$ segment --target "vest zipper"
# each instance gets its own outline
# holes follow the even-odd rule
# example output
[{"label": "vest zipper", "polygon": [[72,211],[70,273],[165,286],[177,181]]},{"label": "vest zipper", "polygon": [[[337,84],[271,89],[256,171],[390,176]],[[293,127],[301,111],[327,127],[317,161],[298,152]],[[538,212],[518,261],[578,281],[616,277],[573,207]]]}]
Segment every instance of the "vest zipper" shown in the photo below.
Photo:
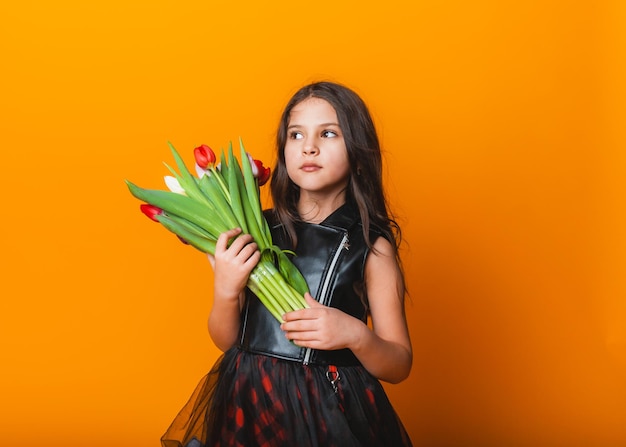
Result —
[{"label": "vest zipper", "polygon": [[[324,305],[328,305],[330,295],[329,291],[330,283],[333,277],[339,257],[343,248],[348,249],[348,233],[345,232],[340,242],[339,247],[334,255],[327,273],[324,279],[319,296],[320,296],[319,302]],[[310,361],[313,349],[311,348],[306,348],[303,363],[304,365],[308,365]]]}]

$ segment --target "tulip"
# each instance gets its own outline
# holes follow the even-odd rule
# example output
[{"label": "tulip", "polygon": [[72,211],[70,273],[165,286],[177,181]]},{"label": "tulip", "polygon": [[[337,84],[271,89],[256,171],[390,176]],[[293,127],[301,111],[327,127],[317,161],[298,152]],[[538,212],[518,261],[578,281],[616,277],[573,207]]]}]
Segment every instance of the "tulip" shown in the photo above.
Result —
[{"label": "tulip", "polygon": [[206,145],[202,145],[195,148],[194,153],[195,160],[199,167],[206,170],[213,166],[216,160],[216,155],[210,147]]},{"label": "tulip", "polygon": [[166,185],[171,192],[183,195],[186,195],[184,188],[181,186],[179,180],[172,176],[164,176],[164,180]]},{"label": "tulip", "polygon": [[156,222],[160,221],[155,217],[162,214],[163,210],[160,208],[153,205],[147,204],[141,204],[140,207],[141,211],[148,217],[152,220]]},{"label": "tulip", "polygon": [[265,167],[262,162],[263,161],[258,160],[254,160],[254,163],[258,171],[257,179],[258,181],[259,186],[261,186],[265,184],[269,179],[271,174],[271,170],[269,167]]},{"label": "tulip", "polygon": [[194,166],[196,174],[199,179],[208,174],[209,172],[208,170],[204,169],[201,167],[196,163],[195,162]]},{"label": "tulip", "polygon": [[[209,198],[202,189],[200,184],[198,183],[198,179],[191,174],[180,156],[172,144],[168,143],[180,172],[177,172],[166,164],[166,167],[170,170],[181,186],[185,190],[185,195],[194,200],[205,204],[210,208],[214,207]],[[221,180],[219,176],[215,176],[225,194],[227,194],[226,188]],[[214,163],[206,166],[213,174],[217,173]],[[202,176],[200,180],[206,180],[209,176]],[[214,157],[213,152],[206,145],[206,147]],[[205,151],[206,148],[200,147],[201,151],[199,152]]]},{"label": "tulip", "polygon": [[262,161],[254,159],[250,154],[247,154],[250,164],[252,171],[254,177],[257,178],[258,184],[260,186],[264,185],[270,178],[271,170],[269,167],[265,167]]}]

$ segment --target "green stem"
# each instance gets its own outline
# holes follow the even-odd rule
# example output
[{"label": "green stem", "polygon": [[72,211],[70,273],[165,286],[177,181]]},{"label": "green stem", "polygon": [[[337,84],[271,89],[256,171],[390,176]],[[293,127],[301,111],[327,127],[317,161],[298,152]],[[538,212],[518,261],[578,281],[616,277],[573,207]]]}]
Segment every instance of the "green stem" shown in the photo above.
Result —
[{"label": "green stem", "polygon": [[271,263],[267,263],[266,267],[268,271],[268,276],[275,286],[279,291],[280,295],[291,310],[296,310],[308,307],[304,298],[295,291],[285,280],[278,270]]},{"label": "green stem", "polygon": [[289,310],[284,308],[280,301],[280,293],[267,279],[269,276],[266,264],[258,264],[252,272],[250,276],[257,284],[275,309],[281,314],[281,321],[283,313],[284,315]]},{"label": "green stem", "polygon": [[256,281],[250,278],[247,285],[250,289],[272,315],[275,319],[282,323],[282,316],[279,311],[277,311],[265,295]]}]

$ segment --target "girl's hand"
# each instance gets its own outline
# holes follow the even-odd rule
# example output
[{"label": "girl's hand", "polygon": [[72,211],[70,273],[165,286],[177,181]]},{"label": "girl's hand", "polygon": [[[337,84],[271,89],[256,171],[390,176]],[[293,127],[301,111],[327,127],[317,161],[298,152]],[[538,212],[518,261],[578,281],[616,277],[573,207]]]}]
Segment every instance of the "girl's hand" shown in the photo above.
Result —
[{"label": "girl's hand", "polygon": [[[250,273],[259,261],[260,257],[260,252],[251,235],[247,234],[243,234],[241,229],[237,228],[222,233],[217,240],[213,265],[215,273],[214,285],[215,297],[227,300],[230,299],[238,299],[240,294],[245,287]],[[227,242],[235,238],[229,246]]]},{"label": "girl's hand", "polygon": [[240,313],[244,295],[243,291],[246,285],[249,275],[260,259],[260,252],[251,235],[243,234],[241,229],[237,228],[225,232],[220,235],[216,243],[215,255],[208,258],[214,268],[214,298],[209,317],[208,326],[210,335],[216,346],[224,352],[235,344],[240,329]]},{"label": "girl's hand", "polygon": [[284,322],[280,325],[287,338],[299,346],[308,348],[330,350],[349,348],[360,339],[361,329],[366,329],[365,325],[359,320],[337,309],[319,304],[310,294],[306,292],[305,299],[310,307],[288,313],[283,316]]}]

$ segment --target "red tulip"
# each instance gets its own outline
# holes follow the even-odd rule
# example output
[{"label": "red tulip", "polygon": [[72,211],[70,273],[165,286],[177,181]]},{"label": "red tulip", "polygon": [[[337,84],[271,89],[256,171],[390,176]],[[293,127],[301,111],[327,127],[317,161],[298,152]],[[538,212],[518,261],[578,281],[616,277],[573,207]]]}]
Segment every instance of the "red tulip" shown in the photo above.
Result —
[{"label": "red tulip", "polygon": [[153,205],[147,204],[141,204],[140,207],[141,211],[148,217],[152,220],[156,222],[159,222],[157,218],[155,217],[163,213],[163,210]]},{"label": "red tulip", "polygon": [[202,145],[195,148],[194,151],[194,155],[196,163],[203,169],[207,169],[215,163],[216,159],[216,155],[208,145]]},{"label": "red tulip", "polygon": [[269,167],[265,167],[262,162],[263,161],[258,160],[254,159],[256,160],[253,160],[256,167],[256,178],[257,176],[259,186],[261,186],[265,184],[269,179],[271,174],[271,170]]}]

